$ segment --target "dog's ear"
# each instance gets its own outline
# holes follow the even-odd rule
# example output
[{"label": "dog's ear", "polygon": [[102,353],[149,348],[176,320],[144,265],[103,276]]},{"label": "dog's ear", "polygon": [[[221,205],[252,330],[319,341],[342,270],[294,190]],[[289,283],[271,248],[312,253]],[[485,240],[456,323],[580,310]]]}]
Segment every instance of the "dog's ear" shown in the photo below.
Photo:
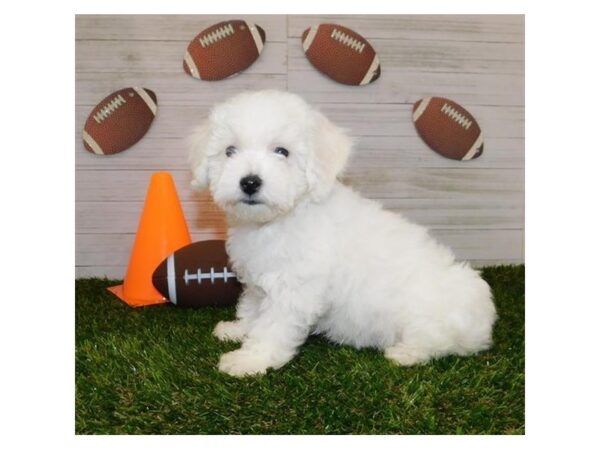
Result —
[{"label": "dog's ear", "polygon": [[189,161],[190,162],[193,176],[191,183],[192,188],[199,191],[206,189],[208,186],[208,167],[207,154],[210,136],[211,132],[208,120],[206,121],[196,128],[188,140],[190,148]]},{"label": "dog's ear", "polygon": [[345,130],[335,125],[327,119],[327,117],[318,111],[314,111],[314,138],[313,147],[307,163],[307,177],[311,196],[315,201],[320,201],[326,197],[331,190],[338,175],[341,174],[349,158],[353,143],[352,139],[346,134]]}]

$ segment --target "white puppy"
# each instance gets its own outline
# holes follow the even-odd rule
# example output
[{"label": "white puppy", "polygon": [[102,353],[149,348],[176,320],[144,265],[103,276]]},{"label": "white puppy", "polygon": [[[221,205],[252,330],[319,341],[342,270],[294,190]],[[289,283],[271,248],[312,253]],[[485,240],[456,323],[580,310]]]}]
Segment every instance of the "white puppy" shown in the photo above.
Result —
[{"label": "white puppy", "polygon": [[269,368],[279,368],[292,359],[309,334],[318,332],[336,343],[382,349],[386,357],[400,365],[423,363],[434,357],[452,354],[466,355],[489,348],[496,314],[489,287],[468,264],[456,262],[452,253],[429,236],[427,230],[383,209],[377,202],[363,198],[336,180],[349,158],[352,143],[343,131],[296,95],[275,90],[240,94],[213,109],[207,121],[197,130],[192,139],[193,186],[199,189],[209,188],[215,201],[226,213],[229,226],[227,248],[234,270],[246,287],[237,307],[237,320],[218,324],[213,333],[220,339],[242,342],[241,348],[222,355],[219,369],[234,376],[264,373]]}]

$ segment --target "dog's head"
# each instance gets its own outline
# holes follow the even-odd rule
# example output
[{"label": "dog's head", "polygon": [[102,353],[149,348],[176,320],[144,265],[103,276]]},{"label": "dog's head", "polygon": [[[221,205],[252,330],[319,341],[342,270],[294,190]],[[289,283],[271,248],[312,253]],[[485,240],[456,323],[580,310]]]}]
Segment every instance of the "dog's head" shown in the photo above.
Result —
[{"label": "dog's head", "polygon": [[240,94],[214,107],[208,118],[196,131],[191,138],[190,160],[193,172],[192,186],[199,190],[209,188],[216,203],[237,220],[245,222],[267,222],[287,213],[304,199],[319,202],[328,196],[338,175],[343,171],[351,149],[351,141],[344,131],[330,122],[323,114],[311,107],[298,96],[290,93],[277,91],[259,91]]}]

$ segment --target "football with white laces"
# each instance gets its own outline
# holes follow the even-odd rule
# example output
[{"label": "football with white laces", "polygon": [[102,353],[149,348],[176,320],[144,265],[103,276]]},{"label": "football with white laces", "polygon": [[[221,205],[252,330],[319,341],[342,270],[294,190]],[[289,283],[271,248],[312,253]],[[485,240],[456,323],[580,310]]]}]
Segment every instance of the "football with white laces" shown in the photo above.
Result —
[{"label": "football with white laces", "polygon": [[84,146],[89,152],[100,155],[110,155],[126,150],[139,141],[146,133],[150,127],[157,113],[157,98],[154,92],[148,89],[136,87],[129,87],[115,92],[103,99],[91,112],[84,126],[83,137]]},{"label": "football with white laces", "polygon": [[470,160],[478,157],[482,154],[484,143],[480,127],[472,115],[464,108],[455,102],[444,97],[426,97],[416,102],[413,107],[413,121],[420,136],[429,147],[444,157],[457,160]]},{"label": "football with white laces", "polygon": [[202,31],[190,42],[184,55],[183,68],[185,72],[195,78],[209,81],[220,80],[246,69],[256,61],[262,52],[266,38],[266,32],[258,25],[241,20],[232,20],[218,23]]},{"label": "football with white laces", "polygon": [[176,251],[159,264],[152,276],[153,285],[162,295],[172,303],[179,306],[193,307],[210,306],[225,306],[235,304],[241,292],[241,285],[229,264],[224,241],[220,240],[197,241]]},{"label": "football with white laces", "polygon": [[326,75],[338,82],[349,85],[366,85],[378,79],[381,73],[381,69],[378,56],[369,42],[359,34],[345,27],[335,24],[318,24],[304,31],[302,35],[302,42],[304,53],[313,66]]}]

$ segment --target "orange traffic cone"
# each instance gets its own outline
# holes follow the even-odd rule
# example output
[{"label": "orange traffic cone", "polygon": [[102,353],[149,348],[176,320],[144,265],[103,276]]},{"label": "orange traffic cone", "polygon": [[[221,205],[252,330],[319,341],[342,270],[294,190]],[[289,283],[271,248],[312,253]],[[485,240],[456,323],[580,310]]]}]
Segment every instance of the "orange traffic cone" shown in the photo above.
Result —
[{"label": "orange traffic cone", "polygon": [[173,180],[170,174],[166,172],[157,172],[152,175],[131,255],[126,275],[122,285],[107,288],[127,304],[134,307],[165,303],[168,301],[154,287],[152,281],[152,275],[157,266],[166,258],[175,251],[191,243],[191,239]]}]

